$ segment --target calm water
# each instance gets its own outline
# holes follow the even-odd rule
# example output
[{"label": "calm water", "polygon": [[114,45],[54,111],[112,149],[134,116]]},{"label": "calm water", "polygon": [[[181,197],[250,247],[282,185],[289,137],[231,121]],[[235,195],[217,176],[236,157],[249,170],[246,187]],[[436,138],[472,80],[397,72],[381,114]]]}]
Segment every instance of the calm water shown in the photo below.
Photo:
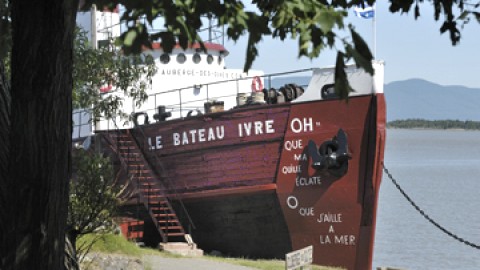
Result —
[{"label": "calm water", "polygon": [[[388,129],[385,164],[409,196],[432,218],[450,231],[471,242],[480,245],[480,132],[476,131],[402,130]],[[480,270],[480,250],[470,247],[451,238],[436,228],[419,214],[403,197],[384,173],[383,184],[380,191],[379,212],[377,218],[377,228],[374,259],[374,267],[385,266],[404,268],[410,270],[417,269],[454,270],[463,269]]]}]

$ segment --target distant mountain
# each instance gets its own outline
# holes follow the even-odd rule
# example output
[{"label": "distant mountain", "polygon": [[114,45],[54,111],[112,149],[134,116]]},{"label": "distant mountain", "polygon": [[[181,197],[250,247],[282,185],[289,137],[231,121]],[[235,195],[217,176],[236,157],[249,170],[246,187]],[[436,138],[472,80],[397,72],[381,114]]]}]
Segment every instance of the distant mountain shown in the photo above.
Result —
[{"label": "distant mountain", "polygon": [[408,80],[392,82],[386,85],[384,90],[387,103],[387,121],[417,118],[431,120],[443,120],[447,119],[456,120],[467,120],[480,121],[480,89],[469,88],[462,86],[443,86],[421,79],[410,79]]},{"label": "distant mountain", "polygon": [[[462,86],[443,86],[421,79],[410,79],[408,80],[392,82],[385,85],[384,90],[387,102],[387,121],[410,119],[443,120],[480,121],[480,88],[470,88]],[[278,79],[273,79],[271,85],[276,88],[292,82],[305,86],[308,85],[310,77],[286,77]]]}]

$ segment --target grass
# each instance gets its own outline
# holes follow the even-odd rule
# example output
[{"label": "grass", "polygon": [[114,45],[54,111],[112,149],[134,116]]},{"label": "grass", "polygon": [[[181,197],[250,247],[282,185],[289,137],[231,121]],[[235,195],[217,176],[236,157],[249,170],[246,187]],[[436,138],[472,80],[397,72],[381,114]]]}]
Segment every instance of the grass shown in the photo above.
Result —
[{"label": "grass", "polygon": [[102,235],[92,234],[84,235],[77,240],[77,246],[79,247],[82,245],[89,244],[93,242],[93,245],[90,252],[111,253],[118,254],[122,254],[130,256],[139,257],[143,254],[143,251],[134,243],[127,240],[121,235],[107,234]]},{"label": "grass", "polygon": [[[89,234],[81,237],[78,241],[78,247],[81,244],[90,243],[94,241],[94,243],[90,252],[121,254],[136,257],[142,257],[142,255],[153,255],[171,258],[185,258],[184,256],[167,253],[151,248],[140,248],[134,243],[127,241],[123,236],[119,235],[108,234],[100,236],[93,234]],[[234,258],[213,256],[205,255],[203,258],[231,264],[239,265],[264,270],[285,270],[285,262],[282,260],[268,260],[260,259],[256,260],[243,258]],[[339,270],[339,268],[323,267],[314,265],[311,270]],[[147,264],[147,269],[149,268]]]}]

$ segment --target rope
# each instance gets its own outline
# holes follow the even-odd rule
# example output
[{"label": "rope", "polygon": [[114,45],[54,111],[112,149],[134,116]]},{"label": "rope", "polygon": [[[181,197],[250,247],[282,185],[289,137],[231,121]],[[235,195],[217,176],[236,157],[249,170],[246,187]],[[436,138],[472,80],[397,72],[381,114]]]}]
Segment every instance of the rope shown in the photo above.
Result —
[{"label": "rope", "polygon": [[397,182],[389,171],[385,166],[382,162],[383,170],[385,172],[392,182],[400,192],[405,198],[423,217],[440,230],[444,233],[456,240],[468,246],[478,249],[480,249],[480,246],[471,242],[468,241],[458,236],[447,229],[438,223],[430,217],[411,199],[401,187]]}]

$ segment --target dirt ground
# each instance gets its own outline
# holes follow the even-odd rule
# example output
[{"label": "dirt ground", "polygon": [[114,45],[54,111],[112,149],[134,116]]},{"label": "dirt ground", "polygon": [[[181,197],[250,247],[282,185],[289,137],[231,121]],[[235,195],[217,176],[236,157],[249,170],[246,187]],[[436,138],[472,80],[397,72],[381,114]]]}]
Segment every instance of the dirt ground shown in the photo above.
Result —
[{"label": "dirt ground", "polygon": [[111,254],[93,253],[88,255],[82,264],[82,270],[218,270],[254,270],[254,268],[236,265],[200,258],[192,258],[186,257],[176,258],[164,257],[156,255],[144,255],[142,259],[121,255]]}]

